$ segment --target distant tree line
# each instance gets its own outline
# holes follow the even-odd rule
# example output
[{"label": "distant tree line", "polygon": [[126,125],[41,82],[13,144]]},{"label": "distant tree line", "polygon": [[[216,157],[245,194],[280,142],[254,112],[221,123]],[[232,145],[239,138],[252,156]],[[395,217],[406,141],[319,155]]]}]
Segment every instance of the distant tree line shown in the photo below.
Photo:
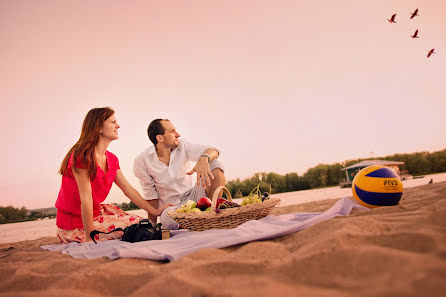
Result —
[{"label": "distant tree line", "polygon": [[126,203],[125,202],[120,204],[114,203],[113,204],[119,207],[123,210],[125,211],[139,209],[139,208],[136,204],[132,203],[134,202]]},{"label": "distant tree line", "polygon": [[340,179],[345,173],[341,169],[362,161],[376,159],[398,161],[405,162],[401,170],[406,170],[413,176],[437,173],[446,172],[446,149],[444,150],[431,153],[427,152],[420,152],[408,154],[397,154],[381,157],[349,160],[341,163],[328,164],[320,164],[308,170],[300,176],[296,173],[289,173],[282,175],[275,173],[257,173],[253,176],[243,180],[237,179],[229,181],[226,186],[229,190],[233,198],[239,198],[248,195],[254,187],[260,184],[260,191],[269,191],[270,186],[273,193],[278,193],[302,190],[318,188],[338,185]]},{"label": "distant tree line", "polygon": [[[42,211],[43,212],[37,211],[31,211],[24,207],[20,208],[16,208],[12,206],[8,206],[6,207],[0,206],[0,224],[29,221],[41,219],[46,218],[54,218],[57,216],[53,213],[49,214],[48,212]],[[115,204],[125,211],[139,209],[133,202],[128,203]]]},{"label": "distant tree line", "polygon": [[16,208],[11,206],[3,207],[0,206],[0,224],[10,223],[17,222],[29,221],[46,218],[46,217],[54,219],[55,215],[49,215],[45,213],[36,211],[30,211],[24,207],[20,208]]}]

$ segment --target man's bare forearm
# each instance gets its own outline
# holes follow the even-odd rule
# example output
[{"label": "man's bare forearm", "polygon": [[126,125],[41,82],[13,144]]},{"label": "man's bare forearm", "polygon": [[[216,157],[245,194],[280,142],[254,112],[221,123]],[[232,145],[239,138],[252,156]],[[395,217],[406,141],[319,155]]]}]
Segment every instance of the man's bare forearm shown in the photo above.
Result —
[{"label": "man's bare forearm", "polygon": [[219,154],[218,150],[217,150],[213,148],[208,148],[202,153],[208,154],[209,156],[209,162],[218,158]]}]

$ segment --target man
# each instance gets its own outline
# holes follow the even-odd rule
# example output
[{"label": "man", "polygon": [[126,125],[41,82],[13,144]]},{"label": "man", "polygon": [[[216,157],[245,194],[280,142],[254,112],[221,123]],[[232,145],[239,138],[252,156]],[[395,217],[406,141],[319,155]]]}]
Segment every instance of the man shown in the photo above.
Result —
[{"label": "man", "polygon": [[[219,150],[205,145],[194,144],[182,139],[172,123],[166,119],[156,119],[151,122],[147,130],[149,139],[154,144],[137,156],[134,162],[134,174],[139,180],[143,190],[143,197],[155,208],[170,204],[175,205],[165,209],[159,218],[164,228],[171,229],[178,229],[178,224],[167,215],[168,211],[174,210],[189,200],[197,201],[200,197],[212,197],[217,187],[225,185],[224,167],[217,159],[220,154]],[[156,222],[158,218],[148,215],[152,221]],[[196,183],[193,176],[196,172]],[[192,162],[196,162],[194,168]]]}]

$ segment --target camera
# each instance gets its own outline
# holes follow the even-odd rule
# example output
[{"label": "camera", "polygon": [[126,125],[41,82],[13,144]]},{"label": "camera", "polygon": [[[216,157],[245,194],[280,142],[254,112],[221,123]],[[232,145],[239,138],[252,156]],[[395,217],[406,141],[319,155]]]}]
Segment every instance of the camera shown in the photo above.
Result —
[{"label": "camera", "polygon": [[142,219],[138,224],[134,224],[125,228],[124,230],[124,234],[122,238],[123,241],[132,242],[130,243],[136,242],[152,240],[161,240],[162,238],[161,224],[154,225],[147,219]]}]

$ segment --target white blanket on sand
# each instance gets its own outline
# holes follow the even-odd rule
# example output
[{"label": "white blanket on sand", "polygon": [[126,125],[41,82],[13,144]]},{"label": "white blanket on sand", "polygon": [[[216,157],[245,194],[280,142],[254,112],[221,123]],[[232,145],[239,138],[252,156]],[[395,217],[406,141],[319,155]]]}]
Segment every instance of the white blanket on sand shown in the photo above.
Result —
[{"label": "white blanket on sand", "polygon": [[172,261],[199,250],[207,248],[221,248],[257,240],[265,240],[281,236],[302,230],[316,223],[336,217],[350,214],[352,208],[357,208],[366,209],[347,198],[343,198],[338,201],[329,209],[322,213],[298,213],[279,215],[270,215],[258,220],[252,220],[244,223],[233,229],[216,229],[198,232],[186,231],[173,231],[172,237],[167,240],[159,240],[130,243],[118,240],[99,241],[98,244],[92,242],[82,243],[59,244],[43,246],[40,248],[51,251],[58,251],[76,258],[94,258],[107,257],[111,259],[124,258],[141,258],[155,260],[167,260]]}]

